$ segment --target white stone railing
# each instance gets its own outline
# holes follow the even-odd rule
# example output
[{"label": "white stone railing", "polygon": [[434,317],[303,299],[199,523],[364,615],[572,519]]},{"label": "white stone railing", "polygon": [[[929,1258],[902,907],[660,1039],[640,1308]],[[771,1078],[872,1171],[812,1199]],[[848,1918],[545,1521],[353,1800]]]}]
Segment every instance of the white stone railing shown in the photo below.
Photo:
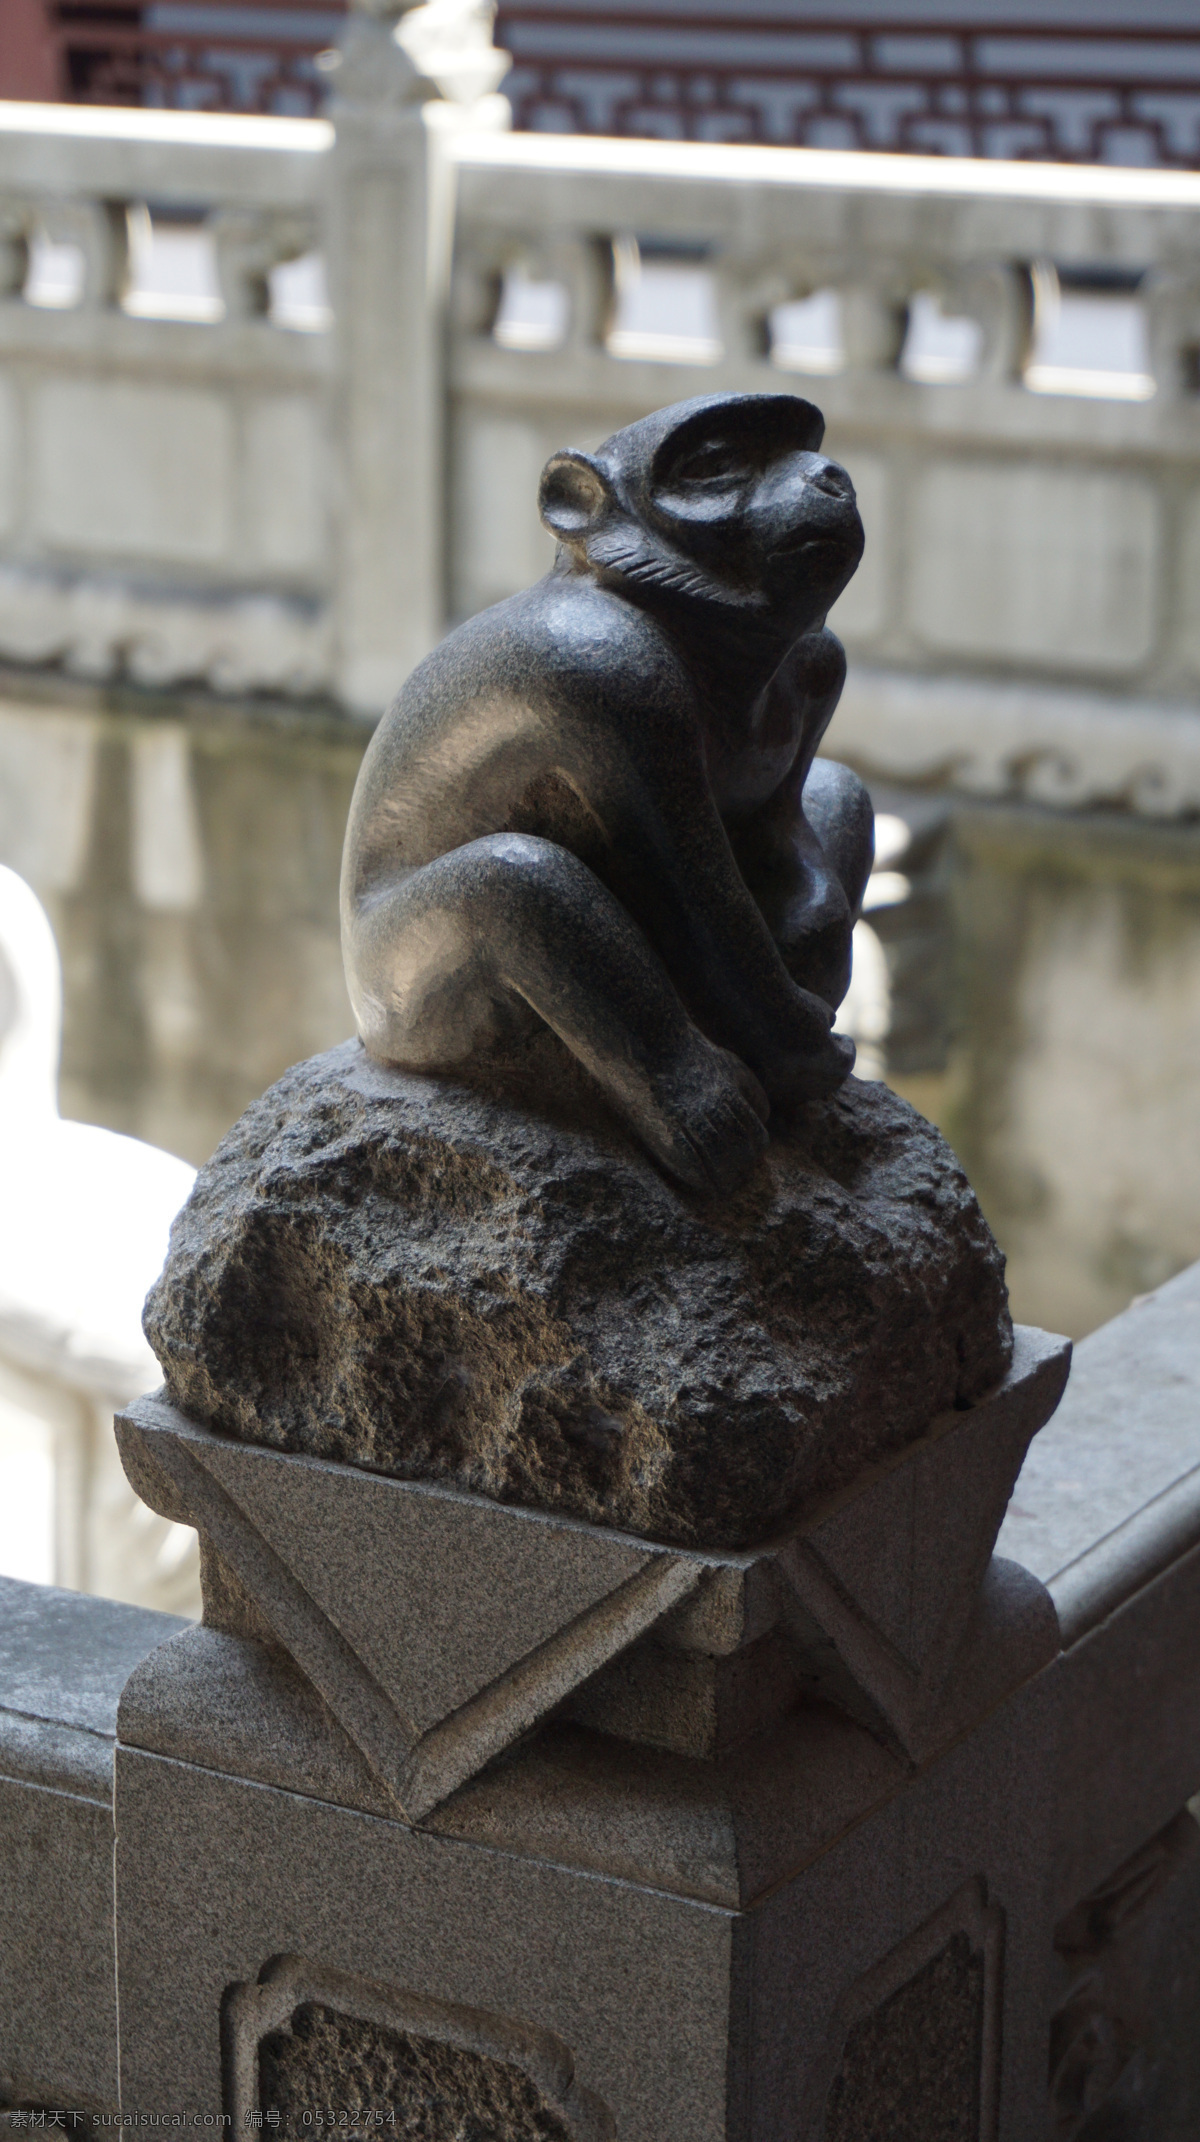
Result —
[{"label": "white stone railing", "polygon": [[[653,406],[703,391],[788,389],[817,398],[860,490],[869,551],[834,619],[853,656],[838,748],[872,771],[1064,805],[1112,802],[1155,817],[1200,810],[1200,638],[1190,591],[1200,569],[1200,175],[503,133],[492,94],[467,107],[436,99],[383,24],[352,17],[329,123],[9,105],[0,110],[0,216],[7,295],[0,297],[0,657],[155,683],[326,695],[359,712],[375,712],[446,623],[528,582],[551,555],[534,506],[539,467],[555,445],[592,442]],[[1058,266],[1119,286],[1090,298],[1126,337],[1120,370],[1083,372],[1054,323]],[[194,282],[182,299],[145,287],[145,260],[191,244]]]},{"label": "white stone railing", "polygon": [[[314,689],[329,682],[329,604],[332,582],[326,425],[330,337],[280,326],[268,313],[270,271],[316,246],[331,131],[325,123],[11,105],[0,109],[0,221],[5,292],[0,305],[0,651],[20,661],[58,661],[79,675],[127,674],[150,685],[202,677],[220,688]],[[199,288],[150,295],[138,287],[138,239],[147,237],[146,201],[167,233],[199,254]],[[166,219],[181,208],[191,221],[180,232]]]},{"label": "white stone railing", "polygon": [[[458,243],[451,365],[453,608],[463,614],[523,583],[550,556],[533,507],[538,468],[555,443],[591,444],[652,406],[704,391],[801,391],[826,411],[829,449],[848,463],[858,487],[869,543],[862,568],[833,615],[853,657],[836,746],[877,772],[1064,805],[1104,801],[1167,817],[1200,808],[1200,645],[1193,590],[1200,564],[1200,398],[1192,391],[1200,318],[1200,176],[971,163],[826,152],[526,136],[457,142]],[[1142,344],[1140,364],[1105,376],[1053,361],[1044,262],[1138,286],[1122,298],[1092,298]],[[637,332],[638,288],[628,269],[628,237],[654,241],[646,272],[693,306],[690,344]],[[501,288],[524,297],[525,317],[511,318]]]}]

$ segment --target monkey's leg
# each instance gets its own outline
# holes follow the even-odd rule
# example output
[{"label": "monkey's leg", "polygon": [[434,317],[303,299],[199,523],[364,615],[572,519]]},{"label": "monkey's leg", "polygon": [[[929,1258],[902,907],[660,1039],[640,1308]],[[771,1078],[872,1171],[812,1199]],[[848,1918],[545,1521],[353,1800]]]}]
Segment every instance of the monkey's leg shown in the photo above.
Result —
[{"label": "monkey's leg", "polygon": [[534,836],[499,833],[453,850],[357,904],[346,921],[346,961],[356,1018],[366,1047],[379,1058],[418,1070],[451,1069],[533,1016],[551,1027],[582,1061],[654,1155],[677,1177],[697,1189],[731,1188],[745,1175],[766,1142],[766,1099],[752,1074],[738,1058],[709,1042],[690,1021],[665,969],[643,934],[609,890],[569,850]]}]

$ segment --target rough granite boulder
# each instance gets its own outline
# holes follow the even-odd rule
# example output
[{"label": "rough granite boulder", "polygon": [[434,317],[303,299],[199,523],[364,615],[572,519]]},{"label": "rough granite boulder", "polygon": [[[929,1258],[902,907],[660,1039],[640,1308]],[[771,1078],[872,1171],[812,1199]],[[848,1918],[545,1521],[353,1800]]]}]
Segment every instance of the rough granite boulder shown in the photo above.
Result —
[{"label": "rough granite boulder", "polygon": [[921,1434],[936,1414],[974,1402],[1004,1376],[1013,1346],[1001,1257],[964,1175],[938,1132],[885,1086],[852,1080],[776,1137],[744,1190],[710,1203],[674,1188],[598,1105],[595,1087],[550,1037],[491,1091],[381,1068],[351,1042],[294,1068],[245,1113],[206,1166],[173,1229],[167,1267],[147,1301],[146,1328],[174,1403],[199,1423],[243,1440],[451,1486],[684,1544],[727,1547],[758,1542],[806,1504]]}]

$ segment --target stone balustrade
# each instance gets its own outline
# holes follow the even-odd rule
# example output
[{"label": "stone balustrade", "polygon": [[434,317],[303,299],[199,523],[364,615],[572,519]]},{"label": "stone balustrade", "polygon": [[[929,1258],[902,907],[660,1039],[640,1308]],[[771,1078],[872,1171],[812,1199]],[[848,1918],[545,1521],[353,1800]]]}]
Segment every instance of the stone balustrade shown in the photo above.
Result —
[{"label": "stone balustrade", "polygon": [[[660,1584],[673,1553],[583,1524],[557,1529],[529,1513],[412,1486],[208,1438],[154,1401],[126,1421],[126,1454],[175,1481],[206,1480],[212,1596],[203,1625],[0,1579],[0,1843],[6,1869],[6,1937],[0,1957],[0,2103],[115,2119],[258,2127],[283,2100],[283,2133],[352,2120],[335,2086],[376,2043],[463,2048],[533,2076],[569,2135],[642,2135],[648,2102],[664,2138],[859,2135],[890,2089],[911,2096],[912,2131],[996,2142],[1118,2133],[1134,2142],[1182,2142],[1196,2132],[1199,1833],[1187,1805],[1200,1780],[1195,1633],[1200,1604],[1200,1517],[1195,1448],[1200,1267],[1194,1267],[1081,1344],[1065,1398],[1025,1459],[981,1594],[1006,1642],[956,1668],[953,1705],[928,1744],[907,1755],[831,1707],[801,1710],[786,1795],[769,1735],[728,1813],[720,1764],[632,1747],[627,1711],[556,1730],[602,1751],[588,1799],[574,1742],[551,1761],[536,1734],[465,1793],[442,1780],[432,1813],[393,1804],[355,1750],[390,1713],[350,1645],[410,1600],[462,1648],[485,1626],[491,1650],[528,1646],[534,1618],[595,1579],[596,1556],[641,1554]],[[464,1725],[498,1736],[537,1680],[577,1658],[593,1612],[439,1729],[459,1756]],[[905,1522],[893,1496],[880,1555],[851,1557],[851,1578],[891,1628],[906,1554],[942,1506],[935,1495]],[[462,1558],[455,1531],[486,1523],[507,1578],[481,1593],[478,1543]],[[300,1524],[335,1489],[338,1505],[386,1501],[366,1522]],[[412,1668],[389,1620],[372,1655],[378,1675]],[[766,1853],[782,1807],[793,1808],[786,1868]],[[342,2064],[326,2062],[311,2004],[341,2033]],[[377,2065],[354,2104],[379,2106],[387,2071]],[[648,1579],[639,1575],[617,1595],[631,1612]],[[622,1792],[637,1800],[636,1821],[617,1820]],[[661,1717],[648,1739],[674,1748]]]},{"label": "stone balustrade", "polygon": [[[1200,660],[1192,587],[1200,570],[1199,179],[1187,173],[857,156],[843,152],[508,134],[495,94],[464,107],[435,97],[386,28],[352,17],[329,122],[8,106],[0,130],[0,656],[140,683],[322,697],[372,715],[443,626],[536,576],[551,554],[535,513],[537,471],[556,444],[592,442],[651,407],[712,388],[807,392],[827,411],[829,446],[852,466],[868,533],[867,558],[834,618],[853,655],[840,747],[874,773],[1065,805],[1118,804],[1153,818],[1200,808],[1195,702]],[[179,240],[180,219],[207,259],[205,294],[174,298],[139,287],[137,233]],[[1126,344],[1120,368],[1063,362],[1053,323],[1082,278],[1088,303]],[[314,289],[322,260],[329,306],[287,300],[298,261]],[[39,282],[47,247],[74,263],[71,289]]]},{"label": "stone balustrade", "polygon": [[[330,681],[329,469],[323,442],[330,336],[281,326],[268,309],[271,271],[317,246],[331,130],[324,123],[13,105],[0,111],[0,222],[4,291],[0,312],[0,649],[10,661],[60,664],[75,675],[169,685],[190,677],[223,689],[323,690]],[[215,287],[146,293],[137,285],[138,254],[160,236],[187,244]]]},{"label": "stone balustrade", "polygon": [[[1188,815],[1200,805],[1199,731],[1191,717],[1200,671],[1191,589],[1200,570],[1200,406],[1192,390],[1198,295],[1194,266],[1200,182],[1188,176],[857,156],[841,153],[503,135],[457,143],[458,231],[450,372],[452,609],[462,615],[509,592],[545,565],[551,552],[534,514],[537,470],[556,441],[591,444],[652,405],[710,389],[805,392],[826,411],[829,449],[853,471],[869,540],[863,565],[832,616],[851,653],[851,677],[839,716],[839,748],[875,773],[1066,805],[1117,803],[1150,816]],[[1041,361],[1055,297],[1045,295],[1049,262],[1123,298],[1146,369],[1108,375]],[[643,275],[706,281],[709,332],[682,338],[627,333],[619,233],[640,237]],[[525,289],[559,287],[561,332],[543,337],[507,318],[501,292],[516,274]]]}]

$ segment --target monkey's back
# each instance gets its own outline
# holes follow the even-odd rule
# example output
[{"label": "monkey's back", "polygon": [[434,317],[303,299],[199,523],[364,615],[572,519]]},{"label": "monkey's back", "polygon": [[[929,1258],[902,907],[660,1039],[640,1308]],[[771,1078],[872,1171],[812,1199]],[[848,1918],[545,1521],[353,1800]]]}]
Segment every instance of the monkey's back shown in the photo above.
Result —
[{"label": "monkey's back", "polygon": [[363,760],[352,801],[343,864],[343,900],[358,901],[382,881],[404,874],[469,841],[507,830],[536,831],[581,853],[602,842],[607,809],[626,780],[631,721],[654,724],[656,708],[674,735],[690,714],[690,682],[668,638],[642,610],[586,578],[556,573],[457,626],[416,668],[377,727]]}]

